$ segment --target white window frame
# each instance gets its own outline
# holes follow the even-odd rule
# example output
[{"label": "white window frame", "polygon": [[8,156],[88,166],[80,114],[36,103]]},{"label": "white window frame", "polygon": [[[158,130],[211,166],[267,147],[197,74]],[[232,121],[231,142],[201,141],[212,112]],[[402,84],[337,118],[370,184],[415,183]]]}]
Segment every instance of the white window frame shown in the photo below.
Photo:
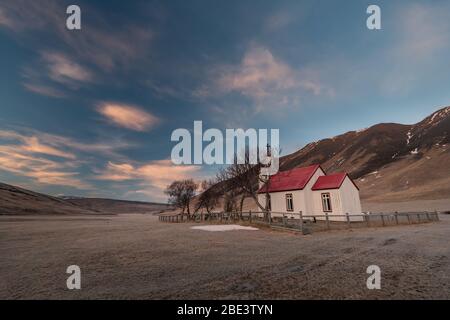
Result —
[{"label": "white window frame", "polygon": [[294,211],[293,194],[291,193],[285,195],[286,203],[286,211],[290,212]]},{"label": "white window frame", "polygon": [[323,212],[332,212],[331,194],[329,193],[321,193],[322,206]]}]

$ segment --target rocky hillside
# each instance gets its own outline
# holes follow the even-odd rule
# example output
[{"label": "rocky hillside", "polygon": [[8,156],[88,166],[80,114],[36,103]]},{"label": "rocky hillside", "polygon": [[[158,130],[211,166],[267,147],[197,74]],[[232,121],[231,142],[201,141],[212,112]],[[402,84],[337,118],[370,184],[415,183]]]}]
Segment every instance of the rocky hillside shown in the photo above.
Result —
[{"label": "rocky hillside", "polygon": [[311,143],[300,150],[281,159],[281,171],[318,162],[328,172],[346,171],[355,179],[361,190],[361,198],[368,200],[376,200],[397,201],[417,199],[437,199],[450,198],[450,106],[437,111],[420,122],[413,125],[407,125],[392,123],[382,123],[363,130],[351,131],[335,137]]}]

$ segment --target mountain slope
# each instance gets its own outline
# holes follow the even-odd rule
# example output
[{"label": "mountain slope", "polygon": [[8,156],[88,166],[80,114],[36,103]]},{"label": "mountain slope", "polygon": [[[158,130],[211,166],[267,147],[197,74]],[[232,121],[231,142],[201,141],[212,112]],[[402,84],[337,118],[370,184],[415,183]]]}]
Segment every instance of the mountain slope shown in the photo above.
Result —
[{"label": "mountain slope", "polygon": [[31,191],[7,184],[0,183],[0,214],[94,214],[95,212],[85,209],[58,198]]},{"label": "mountain slope", "polygon": [[137,213],[158,213],[169,208],[169,205],[164,204],[106,199],[84,198],[59,198],[31,191],[11,185],[0,183],[0,215],[5,214],[23,215],[28,214],[100,214]]},{"label": "mountain slope", "polygon": [[361,189],[361,195],[362,199],[396,201],[416,199],[435,199],[450,198],[450,106],[437,111],[420,122],[413,125],[408,125],[389,123],[378,124],[364,130],[352,131],[329,139],[325,139],[309,144],[300,150],[294,153],[281,158],[280,165],[281,170],[318,163],[329,173],[341,171],[347,171]]}]

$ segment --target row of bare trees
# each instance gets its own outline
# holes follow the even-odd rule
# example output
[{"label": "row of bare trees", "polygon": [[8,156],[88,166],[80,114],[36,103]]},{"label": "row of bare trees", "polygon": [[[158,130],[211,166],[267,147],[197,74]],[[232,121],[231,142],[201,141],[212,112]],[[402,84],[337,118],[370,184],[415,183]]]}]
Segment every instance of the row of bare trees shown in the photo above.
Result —
[{"label": "row of bare trees", "polygon": [[[270,210],[269,206],[270,200],[269,193],[268,194],[270,179],[259,174],[261,165],[251,164],[248,160],[241,164],[236,161],[232,165],[222,168],[218,173],[214,179],[206,180],[198,184],[191,179],[187,180],[176,181],[166,188],[165,192],[169,197],[169,203],[182,210],[183,215],[187,210],[187,216],[191,215],[190,207],[193,199],[197,194],[197,190],[201,189],[194,207],[194,213],[204,209],[209,214],[219,203],[221,198],[223,198],[223,210],[226,212],[236,212],[242,215],[243,206],[245,199],[249,197],[254,200],[259,209],[266,214],[264,215],[268,220]],[[266,192],[262,202],[258,197],[259,185],[265,185]]]}]

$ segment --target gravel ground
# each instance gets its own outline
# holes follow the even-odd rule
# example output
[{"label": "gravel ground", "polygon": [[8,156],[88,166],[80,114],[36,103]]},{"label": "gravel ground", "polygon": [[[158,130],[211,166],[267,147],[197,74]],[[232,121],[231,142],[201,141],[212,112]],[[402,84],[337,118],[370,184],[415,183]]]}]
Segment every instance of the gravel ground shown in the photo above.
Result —
[{"label": "gravel ground", "polygon": [[[272,230],[212,232],[190,229],[194,224],[173,224],[158,222],[157,217],[146,215],[121,215],[105,217],[12,217],[0,216],[0,299],[224,299],[352,299],[450,299],[450,215],[440,215],[441,222],[406,226],[324,232],[304,236]],[[82,273],[82,290],[66,290],[66,267],[73,264],[79,265]],[[367,290],[366,285],[366,267],[374,263],[382,270],[381,290]]]}]

